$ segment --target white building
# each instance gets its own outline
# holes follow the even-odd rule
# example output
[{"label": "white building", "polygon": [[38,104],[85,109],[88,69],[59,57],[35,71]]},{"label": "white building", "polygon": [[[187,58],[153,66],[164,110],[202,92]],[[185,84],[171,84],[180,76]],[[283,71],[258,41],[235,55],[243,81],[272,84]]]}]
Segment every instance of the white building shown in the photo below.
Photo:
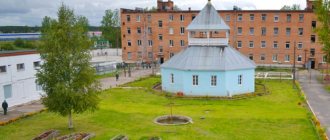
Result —
[{"label": "white building", "polygon": [[10,106],[26,103],[31,101],[40,99],[40,96],[42,93],[41,87],[36,84],[36,69],[40,66],[41,62],[40,55],[35,51],[11,51],[9,52],[0,52],[0,102],[6,100]]}]

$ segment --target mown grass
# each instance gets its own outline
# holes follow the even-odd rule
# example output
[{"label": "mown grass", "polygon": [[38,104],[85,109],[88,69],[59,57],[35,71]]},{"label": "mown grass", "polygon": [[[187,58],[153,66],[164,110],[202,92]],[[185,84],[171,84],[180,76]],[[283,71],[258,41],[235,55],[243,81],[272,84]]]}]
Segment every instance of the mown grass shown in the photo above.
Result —
[{"label": "mown grass", "polygon": [[[156,91],[141,89],[122,89],[118,88],[105,91],[100,95],[102,100],[99,106],[99,110],[93,113],[89,112],[74,116],[75,131],[91,132],[96,134],[95,139],[100,140],[109,139],[118,134],[124,134],[128,135],[130,139],[138,140],[143,137],[158,136],[166,140],[189,140],[212,139],[233,140],[237,139],[242,140],[256,140],[260,139],[275,140],[313,140],[318,139],[315,129],[310,120],[307,109],[298,103],[302,101],[298,94],[298,90],[292,88],[291,81],[286,81],[268,80],[266,84],[271,94],[244,100],[199,100],[171,99],[151,93]],[[7,140],[31,139],[33,137],[46,130],[53,129],[61,130],[61,134],[66,134],[70,132],[67,128],[67,122],[66,118],[49,112],[46,112],[0,127],[0,139]],[[161,115],[169,114],[170,110],[168,106],[169,102],[174,102],[173,113],[176,114],[190,116],[195,123],[181,126],[160,126],[153,123],[154,118]],[[160,81],[160,77],[150,77],[152,78],[143,79],[124,85],[128,86],[146,87],[150,89],[150,86]],[[204,116],[206,119],[199,119]]]}]

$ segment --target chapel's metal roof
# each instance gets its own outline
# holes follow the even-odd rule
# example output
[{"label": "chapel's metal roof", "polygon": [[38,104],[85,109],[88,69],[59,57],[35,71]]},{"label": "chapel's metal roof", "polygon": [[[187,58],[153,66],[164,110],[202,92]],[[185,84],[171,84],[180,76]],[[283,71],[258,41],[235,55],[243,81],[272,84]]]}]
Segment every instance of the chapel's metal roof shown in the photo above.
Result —
[{"label": "chapel's metal roof", "polygon": [[230,30],[230,28],[229,27],[219,15],[217,11],[213,6],[210,1],[206,4],[206,5],[199,13],[189,25],[188,24],[187,30]]},{"label": "chapel's metal roof", "polygon": [[229,46],[189,46],[187,49],[183,50],[161,65],[161,68],[169,68],[181,70],[206,70],[211,71],[209,70],[221,71],[234,70],[249,69],[253,69],[257,67],[254,62],[233,48]]}]

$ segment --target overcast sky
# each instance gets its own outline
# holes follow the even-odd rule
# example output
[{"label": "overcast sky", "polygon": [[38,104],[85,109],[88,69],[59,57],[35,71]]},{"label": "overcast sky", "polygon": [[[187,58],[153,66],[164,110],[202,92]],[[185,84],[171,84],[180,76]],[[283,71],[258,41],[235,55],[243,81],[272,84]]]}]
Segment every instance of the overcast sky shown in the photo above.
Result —
[{"label": "overcast sky", "polygon": [[[87,17],[89,20],[90,25],[99,26],[103,16],[106,9],[113,9],[128,8],[133,9],[136,7],[149,7],[156,6],[156,0],[0,0],[0,26],[8,26],[12,25],[23,26],[25,25],[32,26],[40,25],[43,17],[48,16],[55,18],[58,8],[62,2],[67,5],[71,8],[75,10],[75,14],[81,15]],[[221,10],[225,10],[232,9],[233,5],[237,5],[244,10],[265,9],[280,9],[284,5],[299,4],[303,10],[306,6],[306,0],[211,0],[216,9]],[[185,10],[190,7],[194,10],[200,10],[207,2],[207,0],[173,0],[175,5]]]}]

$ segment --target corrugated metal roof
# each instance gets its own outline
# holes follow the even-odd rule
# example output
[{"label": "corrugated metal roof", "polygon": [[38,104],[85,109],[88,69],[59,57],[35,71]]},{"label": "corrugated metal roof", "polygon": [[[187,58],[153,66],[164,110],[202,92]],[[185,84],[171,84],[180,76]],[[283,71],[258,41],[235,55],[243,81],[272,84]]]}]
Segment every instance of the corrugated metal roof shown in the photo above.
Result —
[{"label": "corrugated metal roof", "polygon": [[170,68],[182,70],[215,70],[220,71],[233,70],[248,69],[257,68],[254,62],[233,48],[229,46],[189,46],[187,49],[183,50],[161,65],[161,68]]},{"label": "corrugated metal roof", "polygon": [[217,11],[213,6],[210,1],[207,4],[194,19],[189,25],[188,24],[187,30],[228,30],[230,29],[219,15]]}]

